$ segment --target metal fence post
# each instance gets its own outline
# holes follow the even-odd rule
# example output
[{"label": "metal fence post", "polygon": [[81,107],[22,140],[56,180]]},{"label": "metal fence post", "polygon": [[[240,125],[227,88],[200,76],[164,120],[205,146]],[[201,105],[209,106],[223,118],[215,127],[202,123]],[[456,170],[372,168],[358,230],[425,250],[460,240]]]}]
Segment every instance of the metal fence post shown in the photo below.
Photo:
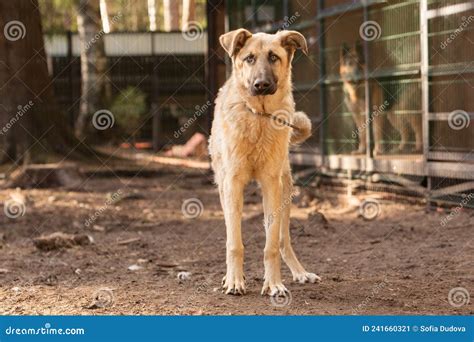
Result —
[{"label": "metal fence post", "polygon": [[74,104],[74,86],[73,82],[74,78],[73,71],[73,60],[72,37],[72,33],[69,29],[66,33],[67,47],[67,73],[68,77],[69,101],[69,111],[68,115],[73,128],[75,124],[74,109],[73,102]]},{"label": "metal fence post", "polygon": [[422,126],[423,148],[423,167],[425,176],[428,177],[426,198],[428,205],[430,204],[431,190],[431,181],[429,173],[428,157],[429,151],[429,75],[428,75],[429,59],[428,24],[428,19],[427,15],[428,7],[428,0],[420,0],[420,46],[421,62],[420,66],[422,99],[421,103],[422,109]]},{"label": "metal fence post", "polygon": [[324,37],[324,18],[319,16],[324,7],[324,0],[318,0],[317,12],[318,30],[318,49],[320,69],[319,81],[320,85],[320,119],[321,117],[319,128],[320,139],[319,140],[320,148],[321,164],[324,165],[325,155],[325,138],[324,136],[325,132],[324,127],[326,120],[325,121],[326,107],[326,101],[324,80],[325,76],[325,67],[324,44],[325,46]]},{"label": "metal fence post", "polygon": [[158,152],[160,147],[159,144],[159,140],[161,129],[161,125],[159,112],[160,107],[157,102],[159,101],[158,79],[157,78],[158,68],[153,67],[156,60],[155,47],[154,37],[154,33],[150,31],[151,43],[151,78],[151,91],[153,95],[152,100],[150,104],[150,108],[152,115],[152,147],[154,152]]},{"label": "metal fence post", "polygon": [[[365,98],[366,124],[367,127],[366,132],[366,157],[367,161],[366,170],[368,171],[370,165],[371,170],[373,167],[373,163],[370,163],[373,157],[372,148],[373,148],[372,139],[371,139],[373,127],[371,117],[371,101],[369,73],[370,63],[369,48],[367,39],[363,39],[363,46],[365,66],[364,74]],[[368,5],[364,1],[363,6],[363,18],[364,22],[370,21],[369,20]]]}]

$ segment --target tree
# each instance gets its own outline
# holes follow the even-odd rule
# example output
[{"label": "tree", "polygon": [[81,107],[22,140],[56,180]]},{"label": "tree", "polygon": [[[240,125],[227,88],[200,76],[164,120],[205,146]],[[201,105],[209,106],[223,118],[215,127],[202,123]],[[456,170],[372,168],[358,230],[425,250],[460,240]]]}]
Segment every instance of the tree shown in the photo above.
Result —
[{"label": "tree", "polygon": [[196,8],[195,0],[183,0],[182,17],[181,28],[182,26],[182,31],[187,31],[189,28],[189,24],[194,21],[195,21],[195,6]]},{"label": "tree", "polygon": [[179,30],[179,1],[175,0],[163,0],[164,12],[164,30],[167,31],[175,31]]},{"label": "tree", "polygon": [[105,86],[106,84],[105,74],[107,65],[107,60],[105,55],[104,38],[105,33],[101,28],[101,21],[99,0],[79,0],[77,4],[77,22],[81,47],[81,96],[79,112],[76,122],[75,133],[78,138],[85,137],[86,124],[93,113],[100,109],[103,100],[106,96]]},{"label": "tree", "polygon": [[149,25],[149,29],[152,33],[153,32],[157,30],[156,17],[156,4],[155,0],[148,0],[148,9]]},{"label": "tree", "polygon": [[40,12],[38,8],[38,0],[19,0],[15,1],[0,1],[0,59],[0,162],[27,163],[31,161],[36,162],[50,161],[53,155],[59,156],[76,155],[85,150],[74,137],[67,125],[66,117],[59,111],[53,96],[52,80],[48,74]]}]

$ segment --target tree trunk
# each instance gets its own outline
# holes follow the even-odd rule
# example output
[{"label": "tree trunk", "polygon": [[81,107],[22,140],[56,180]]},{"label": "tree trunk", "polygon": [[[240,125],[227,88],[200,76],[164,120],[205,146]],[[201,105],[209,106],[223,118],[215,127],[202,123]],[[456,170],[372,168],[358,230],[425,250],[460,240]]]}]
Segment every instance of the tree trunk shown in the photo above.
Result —
[{"label": "tree trunk", "polygon": [[148,9],[149,25],[149,29],[152,33],[153,32],[157,30],[156,19],[156,0],[148,0]]},{"label": "tree trunk", "polygon": [[38,0],[19,0],[15,1],[0,1],[0,27],[3,31],[0,35],[0,162],[26,163],[30,161],[43,161],[55,154],[64,156],[74,151],[81,151],[73,148],[78,142],[72,135],[66,123],[68,119],[59,112],[54,100],[52,82],[48,73],[40,14],[38,7]]},{"label": "tree trunk", "polygon": [[106,0],[100,0],[100,12],[102,24],[102,29],[104,33],[110,33],[110,25]]},{"label": "tree trunk", "polygon": [[170,31],[178,31],[179,29],[179,1],[177,0],[163,0],[164,10],[164,30],[169,32]]},{"label": "tree trunk", "polygon": [[80,0],[78,3],[78,15],[77,19],[81,50],[81,96],[79,114],[76,122],[75,133],[78,138],[82,138],[85,136],[87,123],[91,117],[97,110],[101,109],[102,101],[106,96],[105,85],[105,73],[107,64],[104,45],[104,31],[101,30],[101,26],[99,0]]},{"label": "tree trunk", "polygon": [[195,0],[183,0],[182,17],[182,24],[181,22],[182,31],[187,31],[191,22],[195,21]]}]

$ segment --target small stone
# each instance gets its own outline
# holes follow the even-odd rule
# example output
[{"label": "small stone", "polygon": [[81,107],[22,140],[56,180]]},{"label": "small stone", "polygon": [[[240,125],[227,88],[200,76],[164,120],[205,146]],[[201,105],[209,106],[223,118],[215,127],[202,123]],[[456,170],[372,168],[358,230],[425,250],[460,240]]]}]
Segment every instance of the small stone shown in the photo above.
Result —
[{"label": "small stone", "polygon": [[129,265],[128,270],[133,271],[141,270],[143,267],[135,264],[130,266]]}]

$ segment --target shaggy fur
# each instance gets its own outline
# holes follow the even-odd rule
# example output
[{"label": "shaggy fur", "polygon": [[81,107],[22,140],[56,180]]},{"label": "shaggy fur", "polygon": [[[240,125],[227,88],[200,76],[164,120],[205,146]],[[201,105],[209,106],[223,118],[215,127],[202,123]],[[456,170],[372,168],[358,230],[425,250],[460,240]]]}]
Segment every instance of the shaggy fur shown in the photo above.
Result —
[{"label": "shaggy fur", "polygon": [[[293,31],[284,31],[273,35],[261,33],[253,34],[244,29],[240,29],[220,36],[220,43],[232,59],[233,65],[232,75],[220,90],[216,100],[216,106],[209,147],[225,219],[227,238],[227,251],[226,255],[227,271],[223,281],[223,290],[228,294],[245,294],[245,282],[243,266],[243,255],[244,249],[241,232],[241,222],[244,187],[252,179],[258,180],[262,190],[265,221],[266,241],[264,251],[264,264],[265,270],[262,294],[286,296],[287,290],[282,281],[280,271],[280,254],[290,269],[295,280],[301,282],[315,282],[320,279],[317,275],[307,272],[299,262],[291,246],[289,230],[290,207],[292,196],[292,180],[288,152],[290,143],[301,143],[311,134],[311,122],[303,112],[295,112],[295,106],[292,94],[291,71],[291,62],[296,48],[307,53],[306,41],[300,33]],[[294,124],[301,129],[295,130],[283,125],[277,125],[273,119],[255,114],[260,112],[271,114]],[[265,80],[265,89],[256,86]]]}]

